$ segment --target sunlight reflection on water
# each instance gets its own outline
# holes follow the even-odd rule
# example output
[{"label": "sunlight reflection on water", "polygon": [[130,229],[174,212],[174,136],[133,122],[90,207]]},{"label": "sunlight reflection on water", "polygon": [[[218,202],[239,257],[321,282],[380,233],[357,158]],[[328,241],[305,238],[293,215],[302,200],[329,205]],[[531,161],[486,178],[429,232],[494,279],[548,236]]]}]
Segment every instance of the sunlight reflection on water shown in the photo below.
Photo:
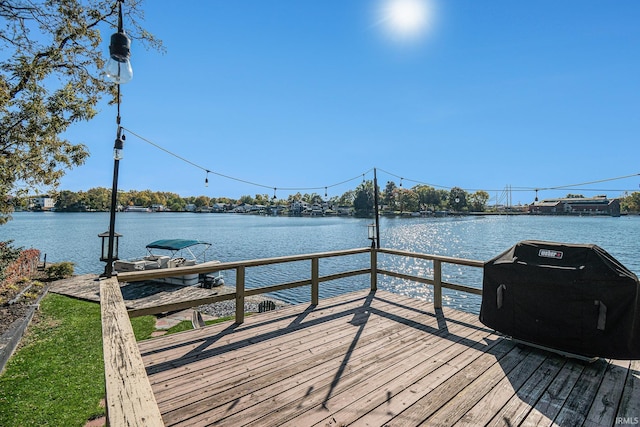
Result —
[{"label": "sunlight reflection on water", "polygon": [[[267,217],[226,214],[165,213],[161,214],[127,213],[118,215],[115,229],[123,235],[120,244],[120,258],[134,258],[144,255],[146,244],[154,240],[168,238],[200,239],[214,244],[209,259],[235,261],[367,247],[367,226],[372,219]],[[522,240],[543,240],[572,243],[593,243],[599,245],[636,274],[640,273],[640,216],[615,218],[508,216],[439,218],[381,218],[381,247],[484,261],[488,261]],[[105,230],[108,223],[108,213],[18,213],[14,214],[14,219],[0,228],[0,241],[13,239],[16,246],[37,248],[48,255],[49,262],[70,261],[76,263],[76,274],[101,273],[105,265],[99,261],[100,243],[97,235]],[[306,261],[255,268],[247,276],[246,288],[259,287],[310,278],[310,263]],[[433,279],[433,264],[429,261],[379,254],[379,268]],[[397,278],[379,275],[378,288],[429,301],[434,299],[430,286]],[[320,263],[320,274],[325,275],[369,267],[369,254],[323,259]],[[443,281],[482,288],[482,272],[480,268],[443,264]],[[369,277],[358,276],[322,283],[319,297],[323,298],[369,287]],[[480,297],[462,292],[443,289],[443,304],[476,313],[480,312]],[[277,297],[291,303],[302,303],[310,300],[309,287],[277,292]],[[226,271],[225,276],[226,283],[235,284],[234,271]]]}]

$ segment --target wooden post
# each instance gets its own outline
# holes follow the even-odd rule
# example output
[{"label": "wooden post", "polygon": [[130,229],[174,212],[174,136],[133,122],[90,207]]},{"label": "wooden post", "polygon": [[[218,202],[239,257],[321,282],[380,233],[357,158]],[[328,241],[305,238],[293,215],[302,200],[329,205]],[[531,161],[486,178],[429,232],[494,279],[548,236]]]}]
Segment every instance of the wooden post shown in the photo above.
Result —
[{"label": "wooden post", "polygon": [[371,265],[371,275],[370,273],[371,279],[371,291],[373,292],[377,291],[377,249],[372,246],[370,255],[371,257],[370,261]]},{"label": "wooden post", "polygon": [[434,308],[438,309],[442,307],[442,262],[439,260],[433,260],[434,270]]},{"label": "wooden post", "polygon": [[245,290],[245,266],[239,266],[236,270],[236,305],[235,324],[242,324],[244,321],[244,312]]},{"label": "wooden post", "polygon": [[311,305],[319,305],[319,258],[314,256],[311,260],[311,282],[312,280],[311,289]]}]

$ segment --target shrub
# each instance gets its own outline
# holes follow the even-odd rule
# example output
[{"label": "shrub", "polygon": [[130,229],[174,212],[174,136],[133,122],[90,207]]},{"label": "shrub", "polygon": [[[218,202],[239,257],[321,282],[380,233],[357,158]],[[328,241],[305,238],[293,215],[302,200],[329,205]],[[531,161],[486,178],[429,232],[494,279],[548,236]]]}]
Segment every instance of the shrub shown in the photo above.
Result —
[{"label": "shrub", "polygon": [[19,258],[21,252],[21,248],[14,248],[12,245],[13,241],[9,240],[11,241],[0,242],[0,282],[4,281],[7,274],[6,270],[9,266]]},{"label": "shrub", "polygon": [[74,274],[74,264],[70,262],[60,262],[47,266],[45,271],[47,278],[51,280],[55,280],[67,278]]}]

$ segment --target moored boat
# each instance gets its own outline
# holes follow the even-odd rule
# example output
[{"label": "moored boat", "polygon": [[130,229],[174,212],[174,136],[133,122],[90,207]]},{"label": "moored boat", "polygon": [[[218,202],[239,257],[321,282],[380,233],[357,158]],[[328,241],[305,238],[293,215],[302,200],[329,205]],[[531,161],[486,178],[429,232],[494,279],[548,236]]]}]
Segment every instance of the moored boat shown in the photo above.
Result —
[{"label": "moored boat", "polygon": [[[146,247],[148,253],[145,257],[129,260],[119,260],[114,263],[114,271],[119,272],[126,272],[152,270],[167,268],[175,268],[198,265],[202,266],[220,264],[218,260],[206,261],[206,252],[213,244],[197,240],[183,239],[164,239],[149,243]],[[175,285],[211,287],[224,285],[223,275],[193,273],[165,278],[153,279],[156,281]]]}]

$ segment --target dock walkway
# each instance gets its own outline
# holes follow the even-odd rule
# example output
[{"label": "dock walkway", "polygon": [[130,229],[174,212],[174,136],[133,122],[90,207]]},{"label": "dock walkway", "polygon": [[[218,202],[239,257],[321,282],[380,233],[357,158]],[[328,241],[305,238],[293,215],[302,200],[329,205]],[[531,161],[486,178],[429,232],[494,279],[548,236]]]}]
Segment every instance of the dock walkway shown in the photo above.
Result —
[{"label": "dock walkway", "polygon": [[[232,295],[235,291],[233,287],[223,286],[208,289],[191,286],[172,285],[165,283],[148,282],[123,283],[121,290],[127,309],[141,310],[150,307],[183,301],[189,301],[207,298],[215,296]],[[100,281],[97,275],[87,274],[89,275],[81,275],[58,281],[50,288],[50,292],[85,300],[100,303]]]},{"label": "dock walkway", "polygon": [[299,305],[247,317],[243,324],[227,322],[139,343],[139,349],[165,425],[328,426],[356,425],[361,426],[465,426],[539,426],[543,425],[584,426],[633,425],[640,415],[640,361],[602,360],[590,363],[565,358],[555,354],[515,344],[482,325],[476,315],[447,308],[434,310],[432,304],[383,291],[370,292],[366,290],[320,301],[319,306]]}]

